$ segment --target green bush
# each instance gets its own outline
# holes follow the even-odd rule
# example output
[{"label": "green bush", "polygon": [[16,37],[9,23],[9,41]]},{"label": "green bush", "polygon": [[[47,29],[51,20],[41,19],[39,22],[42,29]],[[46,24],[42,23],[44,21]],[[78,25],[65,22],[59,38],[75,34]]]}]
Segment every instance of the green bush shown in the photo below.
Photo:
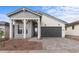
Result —
[{"label": "green bush", "polygon": [[5,47],[5,42],[0,42],[0,48]]},{"label": "green bush", "polygon": [[1,29],[0,32],[0,38],[3,38],[1,37],[5,34],[4,33]]}]

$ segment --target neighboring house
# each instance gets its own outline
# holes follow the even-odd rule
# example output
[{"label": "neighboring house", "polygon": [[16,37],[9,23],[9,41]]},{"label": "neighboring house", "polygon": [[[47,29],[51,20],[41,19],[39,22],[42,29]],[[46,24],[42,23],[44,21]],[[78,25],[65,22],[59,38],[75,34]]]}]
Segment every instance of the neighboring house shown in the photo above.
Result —
[{"label": "neighboring house", "polygon": [[77,21],[70,23],[66,24],[66,35],[71,36],[79,36],[79,21]]},{"label": "neighboring house", "polygon": [[21,8],[19,9],[14,11],[8,14],[8,16],[10,19],[10,39],[14,38],[17,39],[30,38],[36,36],[38,37],[39,40],[41,37],[65,37],[65,23],[67,23],[55,17],[49,15],[43,12],[39,12],[35,11],[25,8]]},{"label": "neighboring house", "polygon": [[9,23],[8,22],[0,21],[0,38],[9,38]]}]

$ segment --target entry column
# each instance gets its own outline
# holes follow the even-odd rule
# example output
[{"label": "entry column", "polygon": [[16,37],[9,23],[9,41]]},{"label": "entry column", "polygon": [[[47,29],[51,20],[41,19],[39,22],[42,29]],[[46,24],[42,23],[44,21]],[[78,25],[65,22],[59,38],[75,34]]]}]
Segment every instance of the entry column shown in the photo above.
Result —
[{"label": "entry column", "polygon": [[10,19],[10,39],[14,38],[13,37],[13,21],[14,20]]},{"label": "entry column", "polygon": [[40,19],[38,19],[38,39],[42,38],[41,37],[41,26]]},{"label": "entry column", "polygon": [[27,23],[26,19],[23,20],[24,28],[24,33],[23,36],[25,40],[26,38],[26,23]]}]

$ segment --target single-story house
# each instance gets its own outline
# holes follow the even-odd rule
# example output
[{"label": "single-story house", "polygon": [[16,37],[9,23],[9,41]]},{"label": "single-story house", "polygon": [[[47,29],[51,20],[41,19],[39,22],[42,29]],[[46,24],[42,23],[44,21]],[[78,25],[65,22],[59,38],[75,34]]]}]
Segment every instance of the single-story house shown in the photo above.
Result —
[{"label": "single-story house", "polygon": [[10,19],[10,39],[14,39],[12,38],[18,39],[22,39],[31,38],[35,36],[37,36],[38,40],[39,39],[42,37],[65,37],[65,23],[67,23],[53,16],[47,14],[43,12],[35,11],[32,10],[27,8],[21,8],[19,9],[18,9],[8,14],[8,16]]},{"label": "single-story house", "polygon": [[9,23],[4,21],[0,21],[0,38],[9,38]]},{"label": "single-story house", "polygon": [[66,26],[66,32],[65,32],[67,36],[79,36],[79,21],[77,21],[70,23],[66,24],[65,28]]}]

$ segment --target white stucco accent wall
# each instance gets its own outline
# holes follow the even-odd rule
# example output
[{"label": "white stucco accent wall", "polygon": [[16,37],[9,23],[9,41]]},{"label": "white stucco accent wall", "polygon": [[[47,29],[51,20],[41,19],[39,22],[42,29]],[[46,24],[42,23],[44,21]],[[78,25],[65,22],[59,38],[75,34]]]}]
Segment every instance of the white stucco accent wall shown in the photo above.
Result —
[{"label": "white stucco accent wall", "polygon": [[65,24],[55,19],[45,15],[42,16],[41,26],[45,26],[54,27],[62,27],[62,37],[65,37]]}]

